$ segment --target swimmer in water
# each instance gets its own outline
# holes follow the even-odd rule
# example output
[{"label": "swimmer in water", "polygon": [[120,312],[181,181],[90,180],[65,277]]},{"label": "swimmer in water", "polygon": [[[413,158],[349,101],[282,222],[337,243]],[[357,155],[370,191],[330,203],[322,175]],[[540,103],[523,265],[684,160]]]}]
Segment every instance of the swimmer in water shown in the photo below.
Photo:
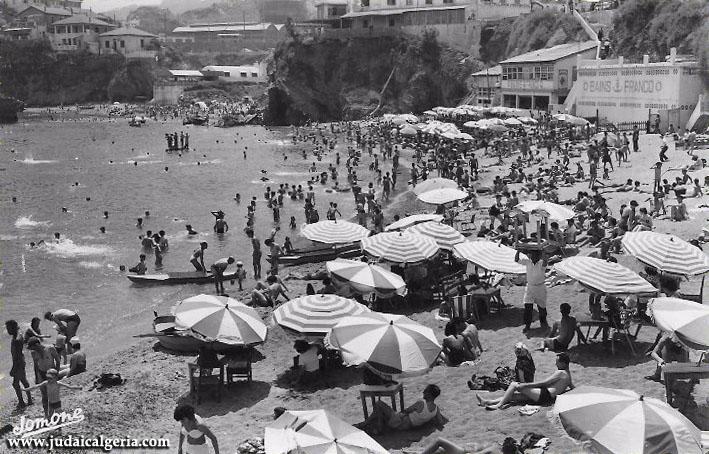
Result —
[{"label": "swimmer in water", "polygon": [[150,212],[149,211],[145,211],[144,215],[146,218],[150,216]]},{"label": "swimmer in water", "polygon": [[103,214],[104,219],[108,219],[109,217],[109,213],[108,211],[104,211]]},{"label": "swimmer in water", "polygon": [[100,233],[105,234],[106,232],[106,228],[103,226],[101,226],[99,230],[100,230]]},{"label": "swimmer in water", "polygon": [[61,241],[60,237],[60,233],[59,232],[55,232],[54,235],[54,239],[55,243],[59,243]]},{"label": "swimmer in water", "polygon": [[204,264],[204,252],[208,247],[207,242],[200,242],[200,248],[195,250],[192,255],[190,262],[193,265],[197,272],[201,272],[206,273],[206,270]]},{"label": "swimmer in water", "polygon": [[234,200],[238,203],[242,202],[241,201],[241,197],[240,193],[236,193],[235,198],[234,196]]},{"label": "swimmer in water", "polygon": [[190,224],[188,224],[185,226],[187,231],[189,235],[197,235],[198,233],[198,232],[194,230]]},{"label": "swimmer in water", "polygon": [[62,207],[62,212],[64,213],[68,213],[68,209],[66,207]]},{"label": "swimmer in water", "polygon": [[142,228],[143,224],[143,219],[141,218],[137,218],[137,220],[136,227],[141,228]]}]

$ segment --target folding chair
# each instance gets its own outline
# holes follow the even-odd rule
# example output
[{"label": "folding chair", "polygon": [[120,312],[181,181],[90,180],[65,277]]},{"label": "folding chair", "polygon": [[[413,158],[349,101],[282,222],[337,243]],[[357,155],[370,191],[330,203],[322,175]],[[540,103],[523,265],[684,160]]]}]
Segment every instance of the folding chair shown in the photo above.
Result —
[{"label": "folding chair", "polygon": [[452,308],[451,312],[452,318],[462,318],[469,321],[471,319],[476,322],[480,320],[474,296],[466,294],[458,296],[452,298]]}]

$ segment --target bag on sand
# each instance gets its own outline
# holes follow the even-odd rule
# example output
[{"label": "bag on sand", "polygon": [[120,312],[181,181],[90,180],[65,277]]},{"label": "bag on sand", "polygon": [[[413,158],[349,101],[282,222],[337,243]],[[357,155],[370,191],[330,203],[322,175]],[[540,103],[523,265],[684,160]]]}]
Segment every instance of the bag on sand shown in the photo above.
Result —
[{"label": "bag on sand", "polygon": [[114,373],[104,373],[94,380],[94,389],[101,389],[110,387],[123,385],[127,380],[123,379],[120,374]]}]

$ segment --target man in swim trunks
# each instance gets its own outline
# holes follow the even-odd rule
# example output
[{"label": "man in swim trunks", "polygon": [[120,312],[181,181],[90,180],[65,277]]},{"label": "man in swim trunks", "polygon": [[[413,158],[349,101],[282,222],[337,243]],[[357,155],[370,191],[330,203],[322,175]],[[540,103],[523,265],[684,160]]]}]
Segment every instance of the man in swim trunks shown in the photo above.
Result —
[{"label": "man in swim trunks", "polygon": [[[46,312],[44,316],[46,320],[55,322],[58,326],[61,332],[65,335],[68,340],[75,336],[78,330],[81,320],[77,313],[71,310],[65,309],[59,309],[53,312]],[[71,353],[70,347],[67,352]]]},{"label": "man in swim trunks", "polygon": [[222,258],[216,261],[210,268],[215,280],[216,291],[217,295],[222,295],[225,293],[224,286],[223,282],[224,274],[229,265],[235,262],[235,258],[231,257],[226,258]]},{"label": "man in swim trunks", "polygon": [[261,247],[259,239],[255,237],[254,231],[252,229],[248,229],[246,233],[249,238],[250,238],[253,249],[252,255],[254,274],[254,279],[261,279],[261,255],[262,257]]},{"label": "man in swim trunks", "polygon": [[224,214],[223,212],[219,212],[219,214],[216,218],[215,223],[213,228],[215,233],[220,234],[226,233],[228,231],[229,227],[227,223],[224,218]]},{"label": "man in swim trunks", "polygon": [[204,263],[204,251],[209,247],[207,242],[200,242],[200,248],[194,251],[190,260],[190,263],[193,265],[197,272],[201,272],[206,273],[206,269]]},{"label": "man in swim trunks", "polygon": [[255,306],[266,307],[270,306],[275,307],[278,298],[282,295],[287,300],[291,299],[285,292],[283,284],[279,280],[277,276],[271,275],[266,280],[265,284],[261,281],[257,282],[256,286],[251,295],[251,306]]},{"label": "man in swim trunks", "polygon": [[502,397],[494,399],[483,399],[478,393],[476,396],[480,406],[484,406],[489,410],[496,410],[508,406],[512,403],[532,403],[538,405],[547,406],[554,402],[555,398],[559,395],[574,388],[569,368],[570,359],[567,353],[563,352],[557,355],[556,364],[558,370],[544,380],[539,382],[524,383],[512,382],[507,389]]}]

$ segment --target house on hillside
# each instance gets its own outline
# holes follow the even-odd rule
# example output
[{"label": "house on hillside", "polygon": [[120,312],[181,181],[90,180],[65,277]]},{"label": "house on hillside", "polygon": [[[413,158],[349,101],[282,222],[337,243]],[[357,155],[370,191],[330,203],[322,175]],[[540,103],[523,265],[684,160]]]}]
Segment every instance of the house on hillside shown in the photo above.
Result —
[{"label": "house on hillside", "polygon": [[590,59],[595,58],[599,42],[592,41],[568,43],[533,51],[504,60],[500,64],[502,68],[501,85],[502,105],[508,107],[557,112],[564,103],[577,77],[577,55],[584,59]]},{"label": "house on hillside", "polygon": [[263,83],[267,82],[267,64],[264,62],[257,62],[252,65],[230,66],[221,66],[213,65],[205,66],[201,71],[205,78],[210,79],[216,79],[228,82],[242,82]]},{"label": "house on hillside", "polygon": [[93,53],[99,54],[99,35],[115,28],[116,26],[92,16],[83,15],[76,15],[54,22],[52,26],[53,33],[50,38],[51,43],[54,50],[61,52],[81,50],[87,50]]},{"label": "house on hillside", "polygon": [[4,37],[11,40],[36,39],[48,38],[48,34],[52,33],[51,26],[56,21],[67,18],[72,16],[72,12],[67,9],[59,7],[49,7],[29,6],[18,13],[14,18],[11,24],[3,30]]},{"label": "house on hillside", "polygon": [[285,35],[286,31],[284,24],[262,23],[229,23],[194,24],[186,26],[177,27],[165,37],[165,41],[169,42],[189,45],[207,49],[220,49],[226,47],[233,49],[246,47],[254,49],[263,49],[275,46]]},{"label": "house on hillside", "polygon": [[502,69],[500,64],[492,67],[482,70],[471,75],[471,88],[473,95],[471,103],[487,107],[494,105],[500,94],[501,79]]},{"label": "house on hillside", "polygon": [[121,27],[101,34],[99,35],[100,43],[100,54],[119,54],[124,56],[129,59],[134,58],[150,58],[154,59],[158,53],[158,47],[156,43],[158,36],[136,28]]},{"label": "house on hillside", "polygon": [[338,20],[348,12],[348,0],[324,0],[315,3],[316,13],[316,19],[320,21],[325,21]]}]

